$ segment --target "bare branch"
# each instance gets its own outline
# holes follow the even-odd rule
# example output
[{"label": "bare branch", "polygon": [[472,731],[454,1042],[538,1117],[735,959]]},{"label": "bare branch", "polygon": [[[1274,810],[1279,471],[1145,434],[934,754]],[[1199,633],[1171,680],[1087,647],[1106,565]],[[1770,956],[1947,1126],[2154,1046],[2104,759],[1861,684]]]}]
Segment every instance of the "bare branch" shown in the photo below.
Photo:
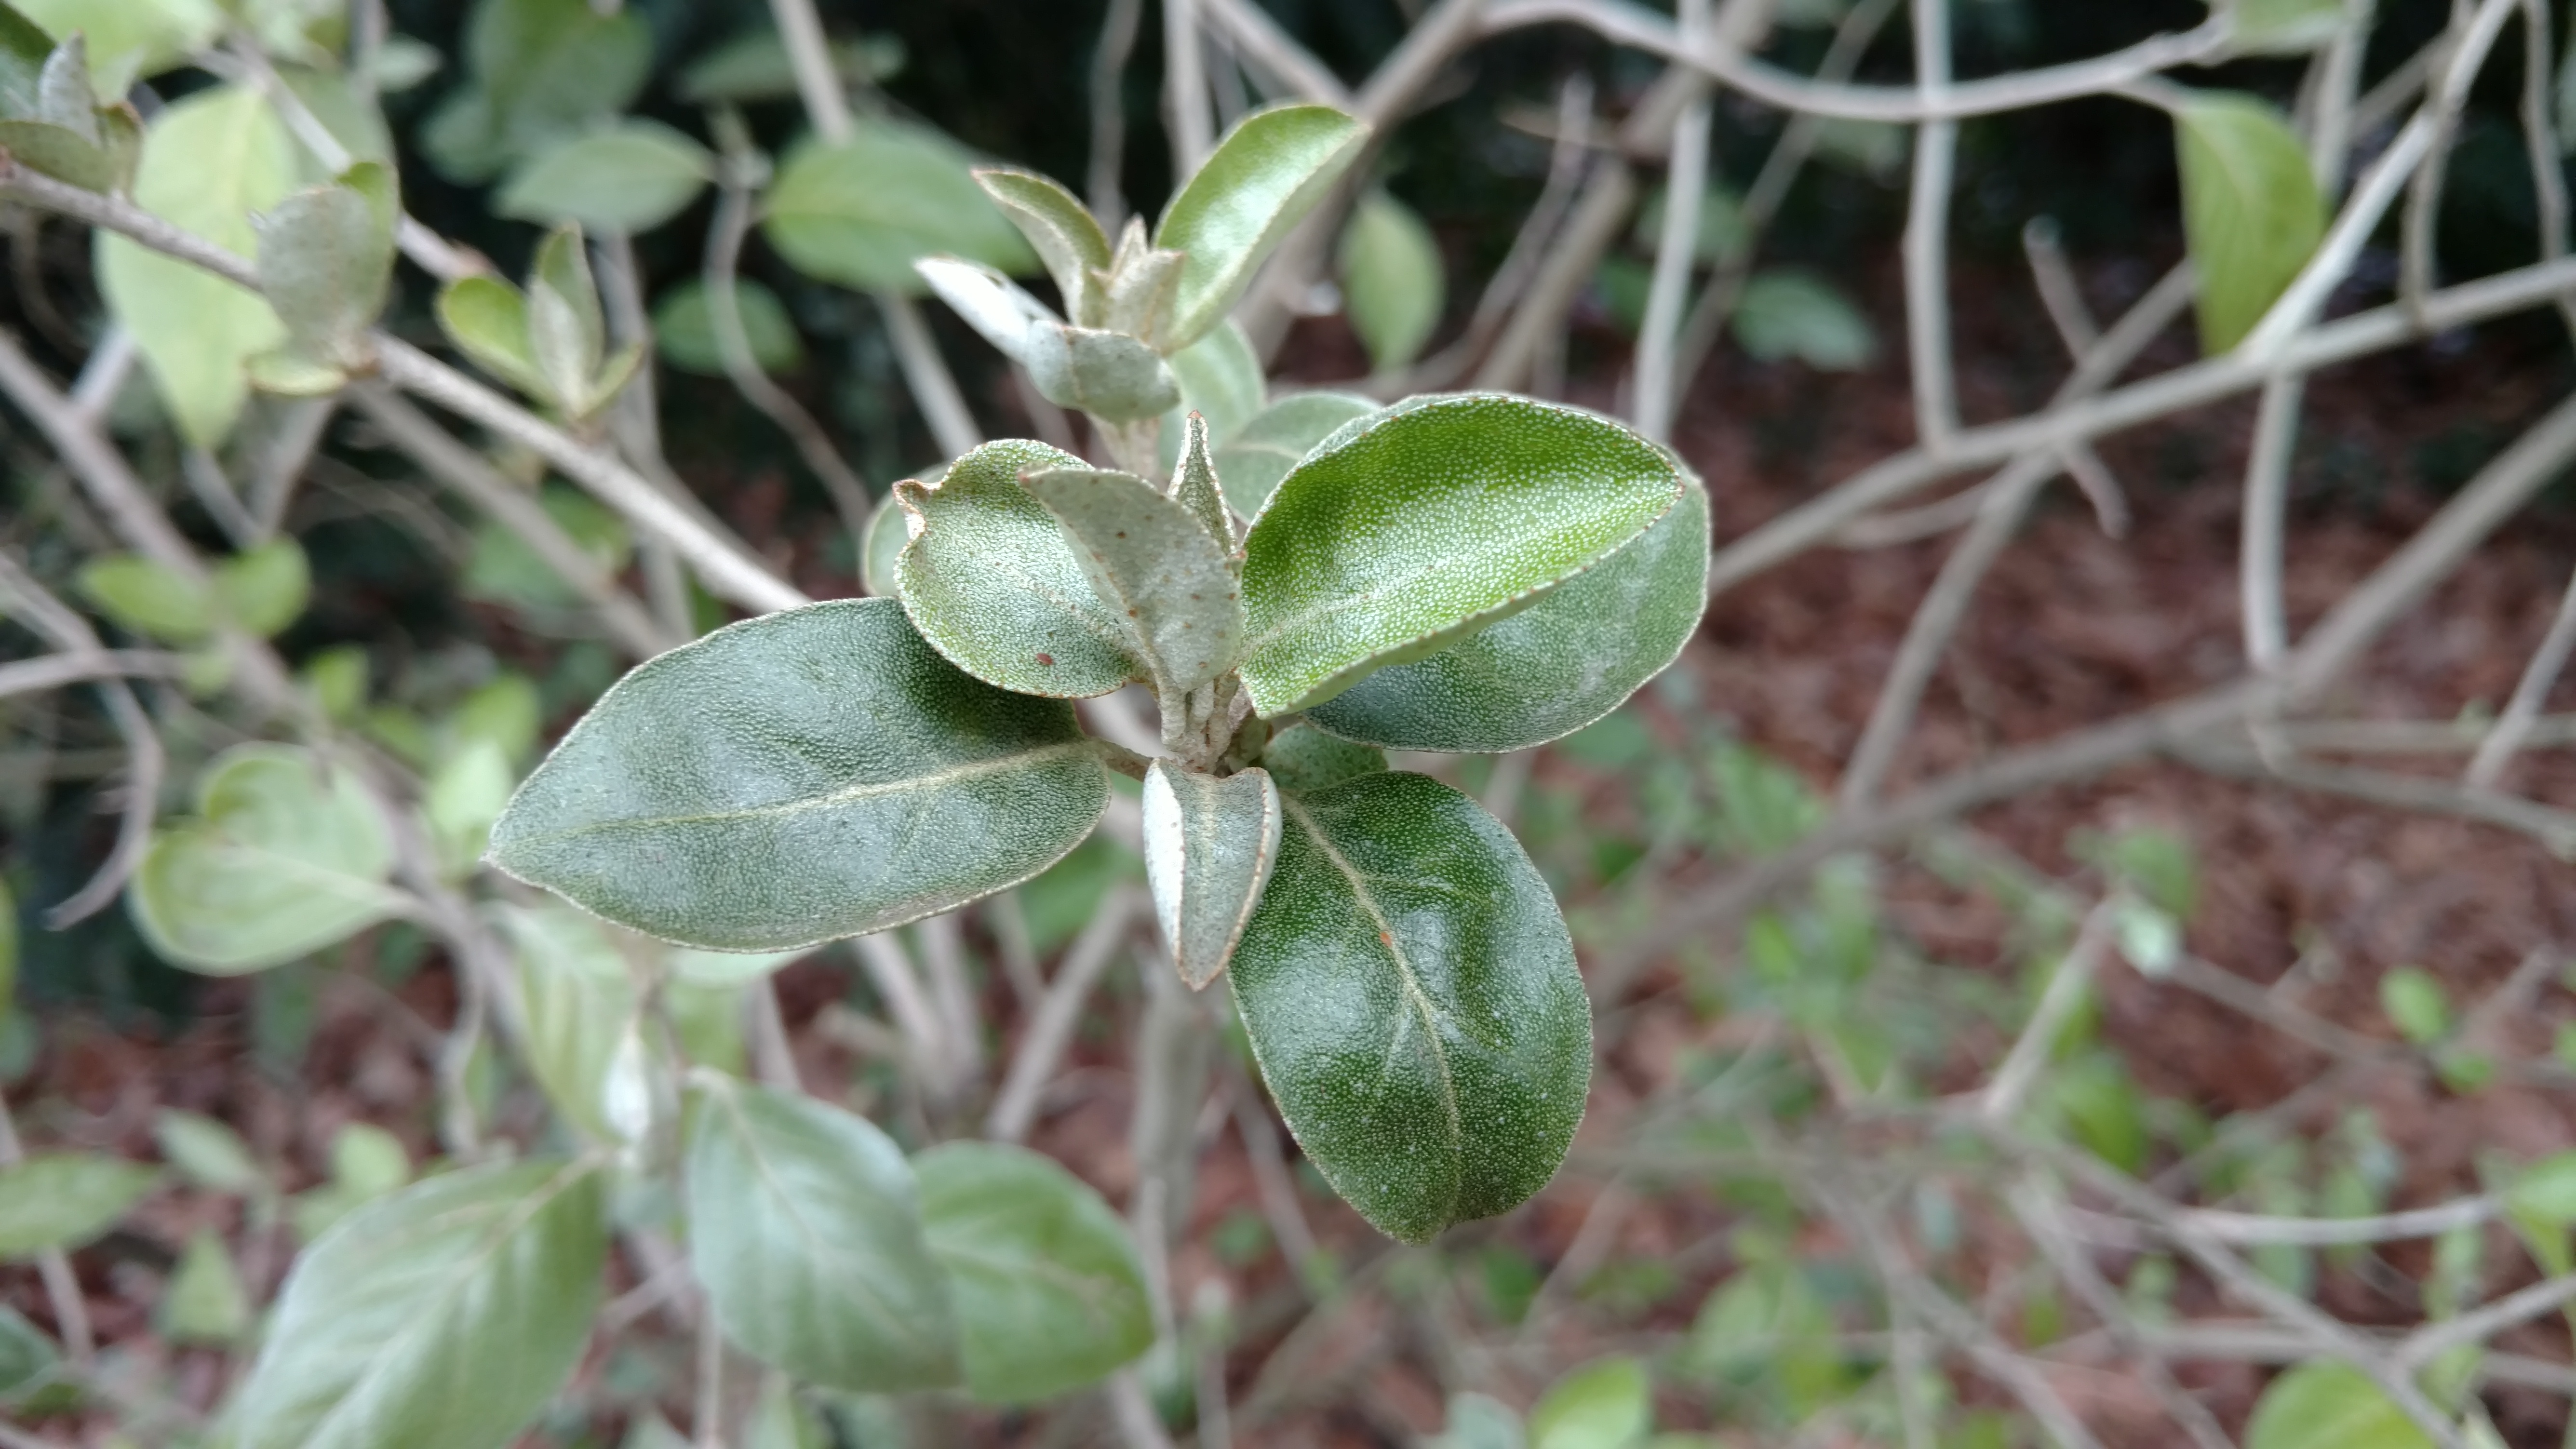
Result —
[{"label": "bare branch", "polygon": [[[1929,119],[1918,128],[1913,151],[1908,219],[1901,242],[1911,371],[1919,444],[1937,454],[1959,428],[1947,293],[1946,229],[1956,156],[1957,122],[1949,119]],[[1936,115],[1950,88],[1949,0],[1911,0],[1919,103],[1927,115]]]},{"label": "bare branch", "polygon": [[1127,939],[1129,926],[1143,904],[1132,887],[1123,887],[1106,897],[1067,951],[1040,1005],[1031,1015],[985,1124],[985,1136],[1001,1142],[1021,1141],[1034,1123],[1040,1098],[1069,1044],[1084,1006],[1101,975]]},{"label": "bare branch", "polygon": [[2539,721],[2541,711],[2576,642],[2576,576],[2572,576],[2550,624],[2524,670],[2509,701],[2475,753],[2463,777],[2463,785],[2473,790],[2492,790],[2515,755],[2530,738]]}]

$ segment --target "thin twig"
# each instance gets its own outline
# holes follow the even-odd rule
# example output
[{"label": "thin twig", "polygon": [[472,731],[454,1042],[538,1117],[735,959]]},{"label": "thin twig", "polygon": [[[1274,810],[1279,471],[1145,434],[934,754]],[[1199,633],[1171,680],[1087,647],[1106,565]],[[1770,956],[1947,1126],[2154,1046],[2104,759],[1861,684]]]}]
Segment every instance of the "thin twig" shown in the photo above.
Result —
[{"label": "thin twig", "polygon": [[33,659],[0,663],[0,699],[92,681],[136,677],[177,678],[187,670],[186,657],[167,651],[75,648]]},{"label": "thin twig", "polygon": [[2461,779],[2472,790],[2492,790],[2517,752],[2529,741],[2548,697],[2576,643],[2576,575],[2572,575],[2551,622],[2525,668],[2507,704],[2481,742]]},{"label": "thin twig", "polygon": [[[1946,118],[1923,121],[1915,137],[1908,216],[1901,243],[1912,384],[1919,444],[1938,453],[1956,432],[1959,420],[1951,346],[1946,255],[1947,218],[1956,160],[1957,122]],[[1936,114],[1949,88],[1951,69],[1948,0],[1911,0],[1918,94],[1925,114]]]},{"label": "thin twig", "polygon": [[1213,148],[1214,137],[1204,53],[1196,16],[1197,0],[1159,0],[1164,24],[1165,112],[1169,130],[1175,179],[1192,176]]},{"label": "thin twig", "polygon": [[1914,86],[1863,86],[1815,81],[1772,67],[1719,40],[1702,50],[1686,46],[1672,20],[1624,0],[1503,0],[1487,9],[1484,34],[1558,21],[1579,25],[1614,43],[1700,69],[1723,85],[1770,107],[1824,117],[1911,124],[1956,120],[2042,106],[2098,94],[2135,80],[2205,60],[2223,51],[2230,39],[2223,14],[2185,33],[2155,36],[2126,49],[2092,59],[1953,85],[1930,97]]},{"label": "thin twig", "polygon": [[888,335],[909,390],[939,448],[950,458],[964,455],[984,439],[937,347],[936,341],[914,300],[895,292],[883,291],[874,294],[887,324]]},{"label": "thin twig", "polygon": [[[95,1352],[96,1343],[83,1292],[64,1249],[57,1247],[42,1250],[35,1255],[41,1278],[67,1357],[76,1368],[87,1368]],[[15,1165],[23,1159],[23,1148],[4,1094],[0,1096],[0,1170]]]},{"label": "thin twig", "polygon": [[771,0],[770,7],[797,81],[799,98],[816,133],[826,145],[840,145],[854,136],[854,122],[824,32],[812,0]]},{"label": "thin twig", "polygon": [[1024,1139],[1035,1119],[1041,1095],[1069,1046],[1083,1007],[1102,974],[1128,936],[1128,928],[1143,903],[1132,887],[1123,887],[1106,897],[1067,951],[1039,1006],[1030,1016],[985,1123],[985,1136],[999,1141],[1016,1142]]},{"label": "thin twig", "polygon": [[[1685,99],[1673,124],[1663,214],[1648,295],[1635,354],[1635,382],[1632,419],[1638,431],[1656,441],[1668,440],[1677,403],[1675,346],[1696,257],[1709,160],[1711,106],[1703,84]],[[1710,0],[1681,0],[1678,13],[1684,35],[1695,40],[1709,25]]]},{"label": "thin twig", "polygon": [[1288,35],[1265,9],[1249,0],[1199,0],[1206,18],[1254,69],[1267,75],[1280,89],[1310,101],[1349,111],[1357,102],[1351,92],[1318,58]]},{"label": "thin twig", "polygon": [[2056,1048],[2068,1021],[2086,999],[2116,922],[2117,902],[2107,898],[2088,912],[2072,945],[2056,965],[2043,992],[2018,1037],[1979,1098],[1978,1109],[1990,1122],[2011,1121]]},{"label": "thin twig", "polygon": [[2425,128],[2425,162],[2413,175],[2402,223],[2399,276],[2399,304],[2420,322],[2432,291],[2434,268],[2434,229],[2446,175],[2447,154],[2471,85],[2518,0],[2483,0],[2473,13],[2454,6],[2452,32],[2458,39],[2446,46],[2439,77],[2410,131],[2419,125]]},{"label": "thin twig", "polygon": [[1632,170],[1618,158],[1600,156],[1559,237],[1552,246],[1522,302],[1473,378],[1478,389],[1509,389],[1523,382],[1545,339],[1557,332],[1582,289],[1589,283],[1598,260],[1616,240],[1636,200],[1636,186]]},{"label": "thin twig", "polygon": [[1090,146],[1085,193],[1091,209],[1105,227],[1114,232],[1124,223],[1126,208],[1121,179],[1125,136],[1124,72],[1141,20],[1142,0],[1109,0],[1099,39],[1094,50],[1090,78]]},{"label": "thin twig", "polygon": [[2240,609],[2244,648],[2250,666],[2261,672],[2277,667],[2288,646],[2283,584],[2289,481],[2306,378],[2287,374],[2271,378],[2262,390],[2246,473],[2240,535]]}]

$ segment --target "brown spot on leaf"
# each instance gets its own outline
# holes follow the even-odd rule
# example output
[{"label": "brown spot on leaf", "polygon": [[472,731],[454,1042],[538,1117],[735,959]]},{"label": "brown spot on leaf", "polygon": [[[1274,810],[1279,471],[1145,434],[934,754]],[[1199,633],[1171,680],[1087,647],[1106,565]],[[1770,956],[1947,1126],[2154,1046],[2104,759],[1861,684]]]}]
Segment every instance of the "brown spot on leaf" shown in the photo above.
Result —
[{"label": "brown spot on leaf", "polygon": [[1035,655],[1036,661],[1042,666],[1052,666],[1055,662],[1050,654],[1040,652]]}]

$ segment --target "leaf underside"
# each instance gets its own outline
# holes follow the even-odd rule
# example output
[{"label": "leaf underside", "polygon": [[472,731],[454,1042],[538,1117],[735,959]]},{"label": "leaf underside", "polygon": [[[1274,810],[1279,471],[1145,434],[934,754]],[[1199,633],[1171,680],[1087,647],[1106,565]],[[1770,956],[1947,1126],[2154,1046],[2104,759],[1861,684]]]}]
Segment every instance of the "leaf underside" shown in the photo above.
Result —
[{"label": "leaf underside", "polygon": [[1157,760],[1144,783],[1142,811],[1146,866],[1159,923],[1182,979],[1195,990],[1203,988],[1226,968],[1275,865],[1283,821],[1280,793],[1267,772],[1255,767],[1221,779]]}]

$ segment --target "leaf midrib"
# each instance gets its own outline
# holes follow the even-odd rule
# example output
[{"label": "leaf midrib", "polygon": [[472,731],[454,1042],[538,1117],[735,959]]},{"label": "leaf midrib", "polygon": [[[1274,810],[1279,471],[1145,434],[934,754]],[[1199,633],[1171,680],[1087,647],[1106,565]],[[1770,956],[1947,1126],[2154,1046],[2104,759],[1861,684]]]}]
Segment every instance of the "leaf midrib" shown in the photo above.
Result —
[{"label": "leaf midrib", "polygon": [[821,1235],[798,1209],[794,1195],[786,1190],[771,1170],[768,1158],[755,1146],[757,1139],[736,1091],[728,1090],[720,1094],[726,1114],[736,1128],[743,1156],[749,1161],[764,1190],[780,1205],[780,1210],[816,1262],[852,1263],[859,1271],[844,1274],[850,1287],[874,1305],[880,1317],[888,1321],[899,1321],[898,1313],[870,1282],[866,1264],[836,1251],[832,1243]]},{"label": "leaf midrib", "polygon": [[[456,1298],[471,1290],[483,1269],[520,1230],[593,1169],[589,1162],[575,1161],[499,1220],[468,1254],[464,1266],[472,1271],[446,1273],[430,1298],[431,1311],[419,1313],[386,1346],[371,1355],[366,1366],[326,1414],[316,1421],[302,1443],[317,1443],[387,1372],[387,1366],[399,1363],[420,1337],[444,1325],[444,1309]],[[435,1217],[419,1225],[425,1229],[437,1224]]]},{"label": "leaf midrib", "polygon": [[773,804],[685,815],[656,815],[592,822],[559,830],[517,837],[510,842],[511,847],[551,843],[607,833],[677,826],[712,824],[737,820],[787,817],[864,801],[940,789],[961,781],[1042,764],[1054,758],[1080,756],[1091,749],[1089,740],[1073,740],[953,766],[932,773],[899,780],[852,785],[823,794]]},{"label": "leaf midrib", "polygon": [[[1381,940],[1409,1002],[1422,1021],[1427,1044],[1437,1066],[1437,1078],[1457,1174],[1441,1214],[1443,1222],[1452,1218],[1465,1182],[1463,1130],[1455,1080],[1440,1040],[1434,1006],[1405,956],[1401,939],[1365,883],[1373,878],[1355,868],[1328,839],[1309,811],[1283,791],[1280,798],[1284,812],[1299,824],[1333,868],[1344,876],[1360,906],[1381,934]],[[1394,1047],[1392,1040],[1389,1047],[1390,1065]]]}]

